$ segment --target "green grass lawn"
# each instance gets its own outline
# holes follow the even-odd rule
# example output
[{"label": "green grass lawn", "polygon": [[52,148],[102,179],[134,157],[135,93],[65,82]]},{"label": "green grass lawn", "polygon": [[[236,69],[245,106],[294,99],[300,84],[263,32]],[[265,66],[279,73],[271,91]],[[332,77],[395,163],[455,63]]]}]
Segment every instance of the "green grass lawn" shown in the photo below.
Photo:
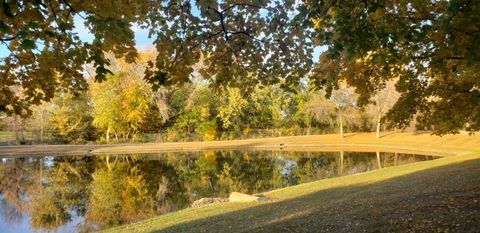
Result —
[{"label": "green grass lawn", "polygon": [[366,173],[323,180],[294,186],[265,193],[266,196],[271,197],[274,201],[263,203],[232,203],[216,204],[199,208],[183,210],[133,224],[107,230],[107,232],[363,232],[406,232],[410,231],[421,232],[474,232],[480,228],[480,151],[463,155],[449,157],[395,167],[391,167]]}]

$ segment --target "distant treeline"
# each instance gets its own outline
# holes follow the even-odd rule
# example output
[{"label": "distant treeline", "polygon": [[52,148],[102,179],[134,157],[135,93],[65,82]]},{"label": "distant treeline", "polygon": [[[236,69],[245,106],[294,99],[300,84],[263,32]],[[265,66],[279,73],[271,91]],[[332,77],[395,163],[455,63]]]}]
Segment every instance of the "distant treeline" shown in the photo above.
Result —
[{"label": "distant treeline", "polygon": [[1,121],[1,141],[20,144],[33,142],[54,143],[80,143],[95,142],[104,143],[117,142],[225,140],[262,137],[300,135],[362,131],[373,131],[385,128],[381,123],[383,116],[395,102],[398,96],[393,87],[388,86],[377,94],[375,101],[365,107],[358,107],[356,103],[356,94],[349,88],[336,89],[328,99],[323,90],[312,90],[307,82],[299,84],[295,90],[285,90],[281,84],[258,86],[248,91],[232,87],[212,87],[199,76],[194,82],[180,86],[174,86],[156,89],[142,78],[147,61],[153,58],[153,53],[143,53],[136,64],[129,64],[119,60],[112,59],[112,69],[116,71],[102,82],[94,82],[92,77],[94,72],[86,66],[86,74],[90,75],[88,91],[81,91],[77,93],[61,92],[50,101],[34,107],[31,117],[24,119],[17,117],[4,117]]}]

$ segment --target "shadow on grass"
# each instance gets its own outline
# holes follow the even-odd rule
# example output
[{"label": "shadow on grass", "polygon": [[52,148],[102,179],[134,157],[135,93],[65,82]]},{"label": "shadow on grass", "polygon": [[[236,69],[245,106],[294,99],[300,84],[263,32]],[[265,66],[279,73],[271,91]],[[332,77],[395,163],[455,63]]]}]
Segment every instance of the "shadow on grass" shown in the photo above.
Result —
[{"label": "shadow on grass", "polygon": [[365,232],[403,232],[407,231],[422,232],[478,232],[480,228],[480,159],[475,159],[433,168],[373,183],[321,190],[303,196],[281,201],[267,203],[214,216],[182,223],[160,230],[155,232]]},{"label": "shadow on grass", "polygon": [[393,132],[395,131],[391,132],[384,132],[379,135],[379,138],[383,138],[391,135],[397,134],[397,132]]}]

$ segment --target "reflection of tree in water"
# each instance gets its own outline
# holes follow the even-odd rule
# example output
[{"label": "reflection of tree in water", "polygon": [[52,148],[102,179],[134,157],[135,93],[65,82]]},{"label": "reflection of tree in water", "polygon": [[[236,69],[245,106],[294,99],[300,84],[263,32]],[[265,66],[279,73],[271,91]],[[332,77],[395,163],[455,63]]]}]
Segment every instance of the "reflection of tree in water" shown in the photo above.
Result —
[{"label": "reflection of tree in water", "polygon": [[56,198],[54,191],[48,187],[42,187],[41,185],[37,185],[34,189],[35,191],[30,193],[28,202],[29,206],[30,222],[32,229],[38,230],[53,231],[67,222],[71,220],[71,216],[67,211],[66,207],[62,201]]},{"label": "reflection of tree in water", "polygon": [[8,224],[9,225],[13,225],[19,223],[21,220],[22,214],[19,210],[19,209],[11,205],[2,199],[0,199],[0,215],[1,221]]},{"label": "reflection of tree in water", "polygon": [[20,158],[13,158],[1,163],[0,170],[0,193],[2,197],[0,201],[2,202],[2,213],[5,222],[14,222],[20,218],[23,212],[27,211],[26,197],[28,196],[28,190],[34,182],[33,178],[36,177],[30,173],[34,172],[31,165],[26,162],[26,159]]},{"label": "reflection of tree in water", "polygon": [[187,188],[183,186],[179,171],[183,169],[184,165],[183,164],[187,157],[184,155],[167,155],[155,160],[136,160],[135,164],[142,172],[150,198],[151,206],[155,214],[162,214],[187,207],[190,203],[189,197],[187,194]]},{"label": "reflection of tree in water", "polygon": [[118,224],[131,222],[148,217],[152,215],[152,208],[148,205],[150,202],[148,194],[147,184],[142,175],[142,171],[126,157],[121,157],[115,156],[114,162],[109,161],[109,156],[104,156],[105,163],[98,167],[92,176],[93,179],[90,185],[90,196],[88,204],[88,208],[85,216],[87,221],[97,225],[101,228]]},{"label": "reflection of tree in water", "polygon": [[188,175],[185,174],[182,176],[189,185],[190,189],[197,199],[202,197],[221,196],[225,196],[234,191],[252,193],[256,193],[271,189],[272,185],[271,180],[274,177],[275,165],[271,156],[264,156],[264,154],[259,152],[219,151],[215,152],[211,151],[207,151],[198,157],[193,166],[189,170]]},{"label": "reflection of tree in water", "polygon": [[46,167],[43,166],[43,159],[38,163],[40,176],[37,181],[32,186],[28,198],[29,213],[32,229],[39,230],[53,231],[71,220],[72,213],[79,215],[84,215],[88,189],[88,185],[91,181],[90,175],[91,171],[87,167],[89,158],[81,156],[70,156],[68,157],[54,157],[49,161],[50,165]]},{"label": "reflection of tree in water", "polygon": [[[49,166],[45,167],[43,158],[31,158],[27,159],[21,158],[8,160],[1,164],[0,180],[1,179],[0,192],[2,196],[2,213],[7,214],[7,218],[21,218],[21,214],[25,213],[30,216],[30,224],[32,229],[37,230],[53,231],[70,220],[72,211],[77,211],[79,215],[85,212],[85,203],[86,192],[90,179],[87,171],[82,171],[87,163],[87,158],[71,157],[53,157]],[[10,208],[3,208],[6,206]]]},{"label": "reflection of tree in water", "polygon": [[308,182],[316,180],[334,177],[342,175],[349,175],[378,169],[378,162],[380,162],[381,167],[387,167],[400,165],[428,159],[428,156],[420,156],[396,153],[379,153],[380,161],[377,161],[376,153],[371,153],[364,152],[360,153],[350,152],[343,152],[316,152],[314,153],[309,153],[305,156],[294,156],[297,166],[293,169],[290,180],[295,180],[289,184],[291,185]]},{"label": "reflection of tree in water", "polygon": [[336,155],[331,153],[324,153],[321,152],[317,153],[310,153],[306,156],[294,156],[297,164],[296,168],[292,172],[291,176],[295,177],[294,182],[289,185],[308,182],[315,180],[323,179],[332,177],[336,176],[338,168],[338,159]]}]

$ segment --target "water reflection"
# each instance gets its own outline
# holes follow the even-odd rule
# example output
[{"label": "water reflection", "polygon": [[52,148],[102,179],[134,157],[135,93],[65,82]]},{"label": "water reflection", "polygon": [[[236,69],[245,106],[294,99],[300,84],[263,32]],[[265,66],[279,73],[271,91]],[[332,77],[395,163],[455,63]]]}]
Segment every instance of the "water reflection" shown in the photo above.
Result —
[{"label": "water reflection", "polygon": [[320,179],[363,172],[383,167],[393,166],[434,158],[429,156],[410,155],[395,153],[309,152],[263,152],[241,151],[206,151],[195,153],[165,153],[152,155],[84,156],[76,156],[5,158],[0,159],[0,232],[56,231],[61,232],[89,232],[108,227],[132,222],[188,207],[194,201],[203,197],[227,197],[231,191],[250,193],[256,193]]}]

